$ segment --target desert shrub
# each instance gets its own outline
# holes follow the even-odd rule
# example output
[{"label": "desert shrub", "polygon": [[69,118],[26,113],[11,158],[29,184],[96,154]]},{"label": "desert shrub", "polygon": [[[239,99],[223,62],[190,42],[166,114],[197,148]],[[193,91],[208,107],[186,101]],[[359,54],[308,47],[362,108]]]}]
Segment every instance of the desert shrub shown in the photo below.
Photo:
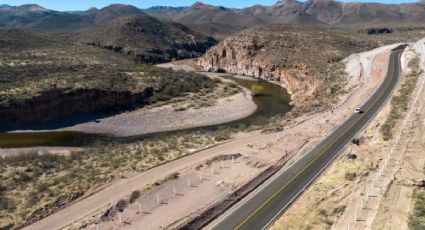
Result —
[{"label": "desert shrub", "polygon": [[16,205],[14,201],[13,200],[6,197],[0,191],[0,210],[13,211],[16,209]]},{"label": "desert shrub", "polygon": [[214,89],[220,81],[216,79],[211,79],[203,75],[198,74],[194,73],[178,72],[172,72],[168,70],[150,70],[148,74],[152,74],[155,76],[162,76],[159,80],[159,87],[154,93],[150,100],[151,104],[160,101],[165,101],[171,99],[175,97],[182,96],[186,93],[201,92],[199,91]]},{"label": "desert shrub", "polygon": [[142,193],[138,190],[134,191],[133,191],[130,196],[129,201],[130,204],[134,203],[140,196],[141,194]]},{"label": "desert shrub", "polygon": [[340,215],[345,212],[346,206],[344,205],[342,205],[337,207],[333,210],[333,214],[336,215]]},{"label": "desert shrub", "polygon": [[120,199],[117,203],[116,202],[115,209],[119,211],[119,212],[123,212],[126,207],[127,207],[128,203],[125,199]]},{"label": "desert shrub", "polygon": [[425,229],[425,190],[421,188],[419,188],[414,190],[413,199],[414,204],[412,213],[411,214],[409,218],[409,229],[416,230],[418,230]]},{"label": "desert shrub", "polygon": [[225,140],[229,140],[231,137],[230,132],[224,131],[221,132],[215,135],[214,140],[218,142],[225,141]]},{"label": "desert shrub", "polygon": [[354,172],[346,172],[345,175],[345,179],[348,180],[352,181],[353,180],[357,177],[357,174]]}]

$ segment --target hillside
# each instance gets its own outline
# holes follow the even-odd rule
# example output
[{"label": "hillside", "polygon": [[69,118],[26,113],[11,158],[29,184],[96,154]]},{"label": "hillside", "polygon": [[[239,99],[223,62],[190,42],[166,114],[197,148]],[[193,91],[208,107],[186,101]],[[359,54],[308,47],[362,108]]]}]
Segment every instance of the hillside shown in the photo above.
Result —
[{"label": "hillside", "polygon": [[353,2],[349,3],[330,0],[309,0],[304,2],[293,0],[280,0],[271,6],[256,5],[241,9],[236,9],[210,5],[198,2],[189,7],[177,7],[157,6],[142,10],[130,5],[114,4],[101,9],[92,8],[86,11],[64,12],[49,10],[37,5],[27,5],[17,6],[1,5],[0,10],[0,27],[11,28],[32,29],[47,32],[68,32],[81,31],[110,22],[121,17],[138,15],[144,13],[162,20],[178,22],[207,35],[222,39],[226,36],[243,29],[270,24],[284,24],[318,26],[358,27],[362,28],[374,26],[403,26],[420,25],[425,22],[425,5],[424,1],[414,3],[396,4],[386,4]]},{"label": "hillside", "polygon": [[304,7],[304,3],[293,0],[281,0],[271,7],[267,7],[258,5],[243,9],[238,13],[245,15],[250,15],[259,18],[263,21],[270,23],[297,24],[301,24],[318,25],[322,24],[318,20],[305,12]]},{"label": "hillside", "polygon": [[151,15],[162,19],[171,20],[182,23],[195,30],[221,40],[229,35],[244,29],[273,24],[303,25],[325,27],[333,26],[338,27],[353,27],[357,29],[367,29],[373,27],[413,27],[422,25],[425,21],[425,5],[424,1],[415,3],[397,4],[361,3],[357,2],[349,3],[330,0],[310,0],[302,2],[295,0],[280,0],[271,6],[256,5],[241,9],[232,9],[219,6],[213,6],[198,2],[187,8],[159,7],[154,7],[145,11]]},{"label": "hillside", "polygon": [[158,6],[153,6],[155,7],[151,7],[144,10],[143,11],[149,15],[160,19],[163,20],[171,20],[189,7],[178,7]]},{"label": "hillside", "polygon": [[206,51],[206,49],[217,43],[215,40],[193,31],[186,27],[177,23],[160,21],[143,13],[136,16],[123,17],[111,22],[93,29],[73,35],[71,39],[83,43],[101,47],[132,56],[141,62],[148,63],[154,63],[170,61],[174,59],[192,58],[200,55]]},{"label": "hillside", "polygon": [[423,2],[403,4],[390,4],[368,3],[346,3],[330,0],[310,0],[305,3],[305,12],[320,21],[326,24],[347,26],[348,25],[360,25],[364,23],[369,24],[386,24],[390,23],[403,24],[412,24],[423,23],[425,20],[424,13],[425,15],[425,5]]},{"label": "hillside", "polygon": [[14,30],[0,30],[0,83],[0,125],[2,129],[9,126],[45,121],[80,113],[104,111],[119,111],[162,100],[167,100],[188,92],[196,92],[204,87],[213,88],[216,82],[201,75],[175,72],[145,65],[135,64],[133,60],[106,50],[81,44],[74,44],[63,38],[47,34]]},{"label": "hillside", "polygon": [[183,11],[178,15],[174,19],[174,21],[185,24],[200,24],[215,23],[224,25],[228,25],[237,26],[243,28],[250,26],[254,26],[263,24],[264,22],[257,18],[243,15],[231,9],[219,6],[218,7],[197,2],[190,7]]},{"label": "hillside", "polygon": [[0,8],[0,27],[24,29],[31,29],[46,32],[69,32],[82,30],[106,23],[123,16],[136,15],[143,12],[134,6],[118,4],[114,4],[101,9],[90,9],[86,11],[72,13],[49,10],[37,5],[5,6]]}]

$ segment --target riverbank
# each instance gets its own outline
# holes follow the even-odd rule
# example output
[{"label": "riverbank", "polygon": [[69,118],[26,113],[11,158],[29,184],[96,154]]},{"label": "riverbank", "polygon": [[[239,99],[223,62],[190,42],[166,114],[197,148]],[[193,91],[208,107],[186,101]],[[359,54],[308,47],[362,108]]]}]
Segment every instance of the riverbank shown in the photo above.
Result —
[{"label": "riverbank", "polygon": [[0,148],[0,157],[11,156],[15,156],[21,154],[36,153],[41,155],[42,154],[48,154],[65,155],[69,155],[73,152],[79,152],[84,151],[84,148],[76,147],[30,147],[28,148],[8,148],[4,149]]},{"label": "riverbank", "polygon": [[251,96],[248,90],[244,89],[242,92],[232,96],[218,99],[214,105],[206,107],[196,108],[191,108],[183,111],[179,111],[171,105],[165,105],[157,108],[145,109],[124,113],[110,117],[91,122],[84,123],[62,129],[60,131],[74,131],[90,133],[100,133],[123,137],[128,136],[140,135],[159,132],[171,131],[191,128],[219,124],[234,121],[248,116],[255,112],[257,107],[253,101]]},{"label": "riverbank", "polygon": [[[242,88],[239,92],[233,95],[223,97],[224,92],[218,92],[216,96],[221,98],[216,99],[212,98],[205,107],[201,105],[205,101],[199,100],[192,100],[192,106],[188,106],[184,101],[180,102],[178,106],[172,103],[159,106],[148,107],[129,112],[126,112],[112,116],[81,123],[67,127],[57,129],[17,130],[11,132],[34,132],[57,131],[72,131],[88,133],[97,133],[120,137],[140,135],[162,132],[179,130],[204,126],[215,125],[229,122],[241,119],[247,117],[255,112],[257,108],[248,89]],[[178,70],[195,71],[192,69],[182,69],[178,66],[170,63],[161,65],[158,67],[171,68]],[[210,73],[200,73],[211,78],[218,78],[229,84],[230,80],[224,79],[217,75],[212,76]]]}]

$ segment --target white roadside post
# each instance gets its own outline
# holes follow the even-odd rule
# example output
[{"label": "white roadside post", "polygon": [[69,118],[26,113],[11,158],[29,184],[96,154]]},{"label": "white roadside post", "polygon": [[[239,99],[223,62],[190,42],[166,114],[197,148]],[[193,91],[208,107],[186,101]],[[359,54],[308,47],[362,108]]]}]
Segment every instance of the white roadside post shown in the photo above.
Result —
[{"label": "white roadside post", "polygon": [[176,187],[174,185],[173,190],[173,195],[176,196]]},{"label": "white roadside post", "polygon": [[234,164],[234,157],[233,155],[231,159],[232,165]]},{"label": "white roadside post", "polygon": [[191,183],[190,179],[191,178],[187,179],[187,187],[191,187],[191,184],[190,181]]},{"label": "white roadside post", "polygon": [[96,230],[99,230],[99,226],[100,225],[96,224]]},{"label": "white roadside post", "polygon": [[140,201],[139,206],[139,214],[142,215],[142,204]]},{"label": "white roadside post", "polygon": [[211,172],[213,176],[215,172],[213,164],[211,167]]},{"label": "white roadside post", "polygon": [[158,193],[156,199],[157,197],[156,201],[157,199],[157,205],[161,204],[160,203],[160,197]]},{"label": "white roadside post", "polygon": [[119,220],[119,225],[123,224],[122,223],[122,217],[121,213],[118,214]]}]

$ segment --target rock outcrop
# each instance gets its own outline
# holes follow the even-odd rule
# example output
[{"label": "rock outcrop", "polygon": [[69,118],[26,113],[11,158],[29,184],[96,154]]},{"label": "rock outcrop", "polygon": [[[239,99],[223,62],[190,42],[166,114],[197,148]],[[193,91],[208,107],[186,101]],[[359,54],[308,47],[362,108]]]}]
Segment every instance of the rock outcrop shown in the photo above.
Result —
[{"label": "rock outcrop", "polygon": [[81,113],[85,113],[106,111],[111,112],[111,110],[118,111],[132,108],[143,105],[153,94],[153,88],[147,88],[140,92],[136,93],[128,91],[111,91],[96,89],[76,89],[70,90],[64,89],[52,90],[44,92],[37,96],[30,99],[18,101],[14,101],[5,106],[0,106],[0,126],[6,129],[10,127],[47,121]]},{"label": "rock outcrop", "polygon": [[340,61],[350,54],[378,46],[378,41],[360,41],[358,37],[345,35],[342,31],[336,30],[332,31],[322,30],[316,28],[281,26],[274,26],[244,30],[225,39],[216,46],[210,49],[197,63],[207,71],[226,72],[256,77],[278,82],[292,94],[293,104],[300,107],[311,108],[329,105],[339,92],[343,89],[345,80],[344,66]]},{"label": "rock outcrop", "polygon": [[255,77],[279,82],[291,93],[302,94],[307,96],[312,94],[315,90],[317,86],[312,77],[313,73],[306,65],[301,63],[288,66],[285,66],[278,63],[269,62],[260,58],[261,53],[270,51],[270,47],[280,46],[279,42],[273,42],[269,43],[265,41],[253,40],[248,37],[241,37],[233,36],[224,40],[221,44],[210,49],[204,57],[200,59],[198,64],[203,67],[206,71],[215,72],[226,72]]}]

